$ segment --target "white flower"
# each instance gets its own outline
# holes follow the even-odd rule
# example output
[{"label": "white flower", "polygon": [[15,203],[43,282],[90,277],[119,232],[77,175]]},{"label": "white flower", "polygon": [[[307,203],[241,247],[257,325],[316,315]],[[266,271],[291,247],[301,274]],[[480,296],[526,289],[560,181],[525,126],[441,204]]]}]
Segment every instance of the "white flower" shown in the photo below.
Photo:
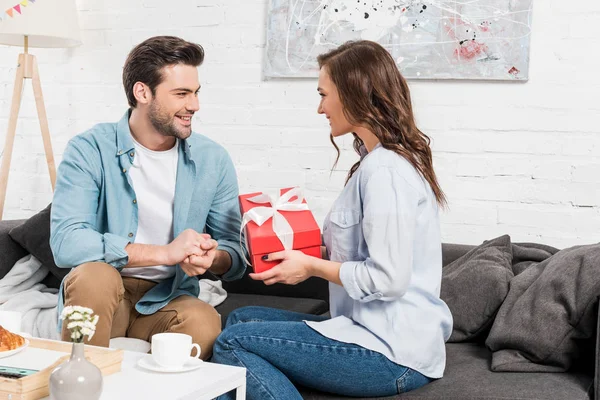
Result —
[{"label": "white flower", "polygon": [[61,313],[61,319],[65,321],[67,327],[71,332],[71,340],[81,343],[86,335],[89,341],[93,337],[99,317],[98,315],[93,315],[93,310],[87,307],[75,306],[66,306]]},{"label": "white flower", "polygon": [[77,321],[74,321],[67,324],[67,328],[71,330],[74,328],[81,328],[85,325],[81,322]]},{"label": "white flower", "polygon": [[60,317],[62,321],[63,320],[67,317],[67,316],[73,312],[73,308],[72,306],[68,306],[63,309],[63,310]]},{"label": "white flower", "polygon": [[89,308],[85,307],[77,306],[73,306],[73,309],[74,311],[86,314],[93,314],[93,310]]},{"label": "white flower", "polygon": [[79,312],[74,312],[70,315],[69,319],[72,320],[80,320],[84,319],[84,316]]}]

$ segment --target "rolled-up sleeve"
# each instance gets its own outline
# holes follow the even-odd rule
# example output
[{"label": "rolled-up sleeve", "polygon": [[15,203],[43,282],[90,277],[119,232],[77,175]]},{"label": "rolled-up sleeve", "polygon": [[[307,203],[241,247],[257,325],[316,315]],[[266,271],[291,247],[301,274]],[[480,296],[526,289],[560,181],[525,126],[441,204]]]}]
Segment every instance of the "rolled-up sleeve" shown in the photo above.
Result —
[{"label": "rolled-up sleeve", "polygon": [[103,261],[117,268],[125,266],[128,261],[128,255],[125,248],[130,242],[127,238],[109,233],[102,234],[96,230],[97,214],[102,172],[98,149],[77,136],[70,141],[64,153],[62,161],[58,169],[56,184],[51,211],[51,227],[50,246],[57,266],[68,268],[74,267],[87,262],[98,261]]},{"label": "rolled-up sleeve", "polygon": [[226,281],[239,279],[244,275],[245,269],[245,265],[242,259],[242,253],[239,240],[241,221],[238,196],[239,192],[237,177],[234,166],[229,156],[225,153],[222,160],[222,175],[217,190],[216,194],[207,217],[206,228],[207,233],[218,242],[218,249],[225,251],[231,256],[231,268],[224,274],[220,278]]},{"label": "rolled-up sleeve", "polygon": [[380,168],[368,177],[361,186],[363,210],[362,228],[369,255],[366,260],[357,262],[343,262],[340,271],[340,279],[346,291],[350,297],[361,302],[367,302],[375,300],[391,301],[404,295],[411,279],[413,255],[413,243],[415,238],[416,222],[420,195],[396,170],[388,168]]}]

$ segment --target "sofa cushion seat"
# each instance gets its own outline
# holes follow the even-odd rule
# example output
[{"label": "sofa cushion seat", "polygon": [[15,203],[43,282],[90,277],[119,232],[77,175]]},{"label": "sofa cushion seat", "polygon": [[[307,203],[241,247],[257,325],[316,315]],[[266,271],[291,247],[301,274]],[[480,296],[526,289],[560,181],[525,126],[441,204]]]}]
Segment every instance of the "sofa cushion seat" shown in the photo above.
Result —
[{"label": "sofa cushion seat", "polygon": [[[580,373],[498,373],[490,371],[491,353],[479,343],[450,343],[446,345],[447,351],[447,367],[443,378],[414,391],[400,395],[384,398],[388,400],[394,399],[409,400],[542,400],[554,399],[589,400],[593,384],[593,376]],[[307,400],[324,400],[345,399],[343,397],[316,392],[306,389],[301,389],[303,398]]]}]

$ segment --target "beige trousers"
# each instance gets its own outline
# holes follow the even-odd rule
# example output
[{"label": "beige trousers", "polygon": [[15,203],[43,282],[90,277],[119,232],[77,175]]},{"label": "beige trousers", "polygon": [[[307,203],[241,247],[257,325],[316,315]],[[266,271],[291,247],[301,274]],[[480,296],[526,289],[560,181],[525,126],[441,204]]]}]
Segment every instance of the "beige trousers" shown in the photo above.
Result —
[{"label": "beige trousers", "polygon": [[[65,306],[76,305],[92,308],[99,318],[95,334],[87,344],[108,347],[110,339],[116,337],[127,337],[140,339],[150,342],[153,334],[165,332],[185,333],[192,336],[193,342],[202,346],[201,359],[208,359],[212,354],[212,347],[221,330],[220,316],[212,306],[192,296],[181,296],[172,300],[163,308],[151,315],[142,315],[135,310],[135,305],[146,292],[157,284],[143,279],[122,277],[116,269],[108,264],[99,262],[81,264],[72,270],[66,278],[63,286]],[[63,323],[62,340],[70,342],[70,334]]]}]

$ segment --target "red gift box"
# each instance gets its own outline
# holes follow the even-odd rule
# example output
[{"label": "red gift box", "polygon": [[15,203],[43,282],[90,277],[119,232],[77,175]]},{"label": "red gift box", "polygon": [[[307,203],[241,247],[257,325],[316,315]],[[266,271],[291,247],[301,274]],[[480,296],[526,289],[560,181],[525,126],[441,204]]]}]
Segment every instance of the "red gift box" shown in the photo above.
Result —
[{"label": "red gift box", "polygon": [[[273,229],[273,218],[270,218],[260,226],[253,221],[249,221],[245,227],[246,237],[250,259],[254,272],[259,273],[276,266],[279,262],[268,262],[261,259],[263,255],[284,250],[284,245]],[[275,211],[280,213],[290,225],[293,231],[293,240],[292,249],[299,250],[308,255],[321,258],[321,238],[320,229],[311,211],[307,209],[299,211],[285,211],[280,208]],[[242,216],[255,207],[273,207],[269,202],[258,203],[247,200],[263,193],[257,193],[239,195],[240,207]],[[279,190],[282,196],[293,188]],[[295,196],[289,200],[293,203],[299,197]],[[304,198],[302,203],[306,204]]]}]

